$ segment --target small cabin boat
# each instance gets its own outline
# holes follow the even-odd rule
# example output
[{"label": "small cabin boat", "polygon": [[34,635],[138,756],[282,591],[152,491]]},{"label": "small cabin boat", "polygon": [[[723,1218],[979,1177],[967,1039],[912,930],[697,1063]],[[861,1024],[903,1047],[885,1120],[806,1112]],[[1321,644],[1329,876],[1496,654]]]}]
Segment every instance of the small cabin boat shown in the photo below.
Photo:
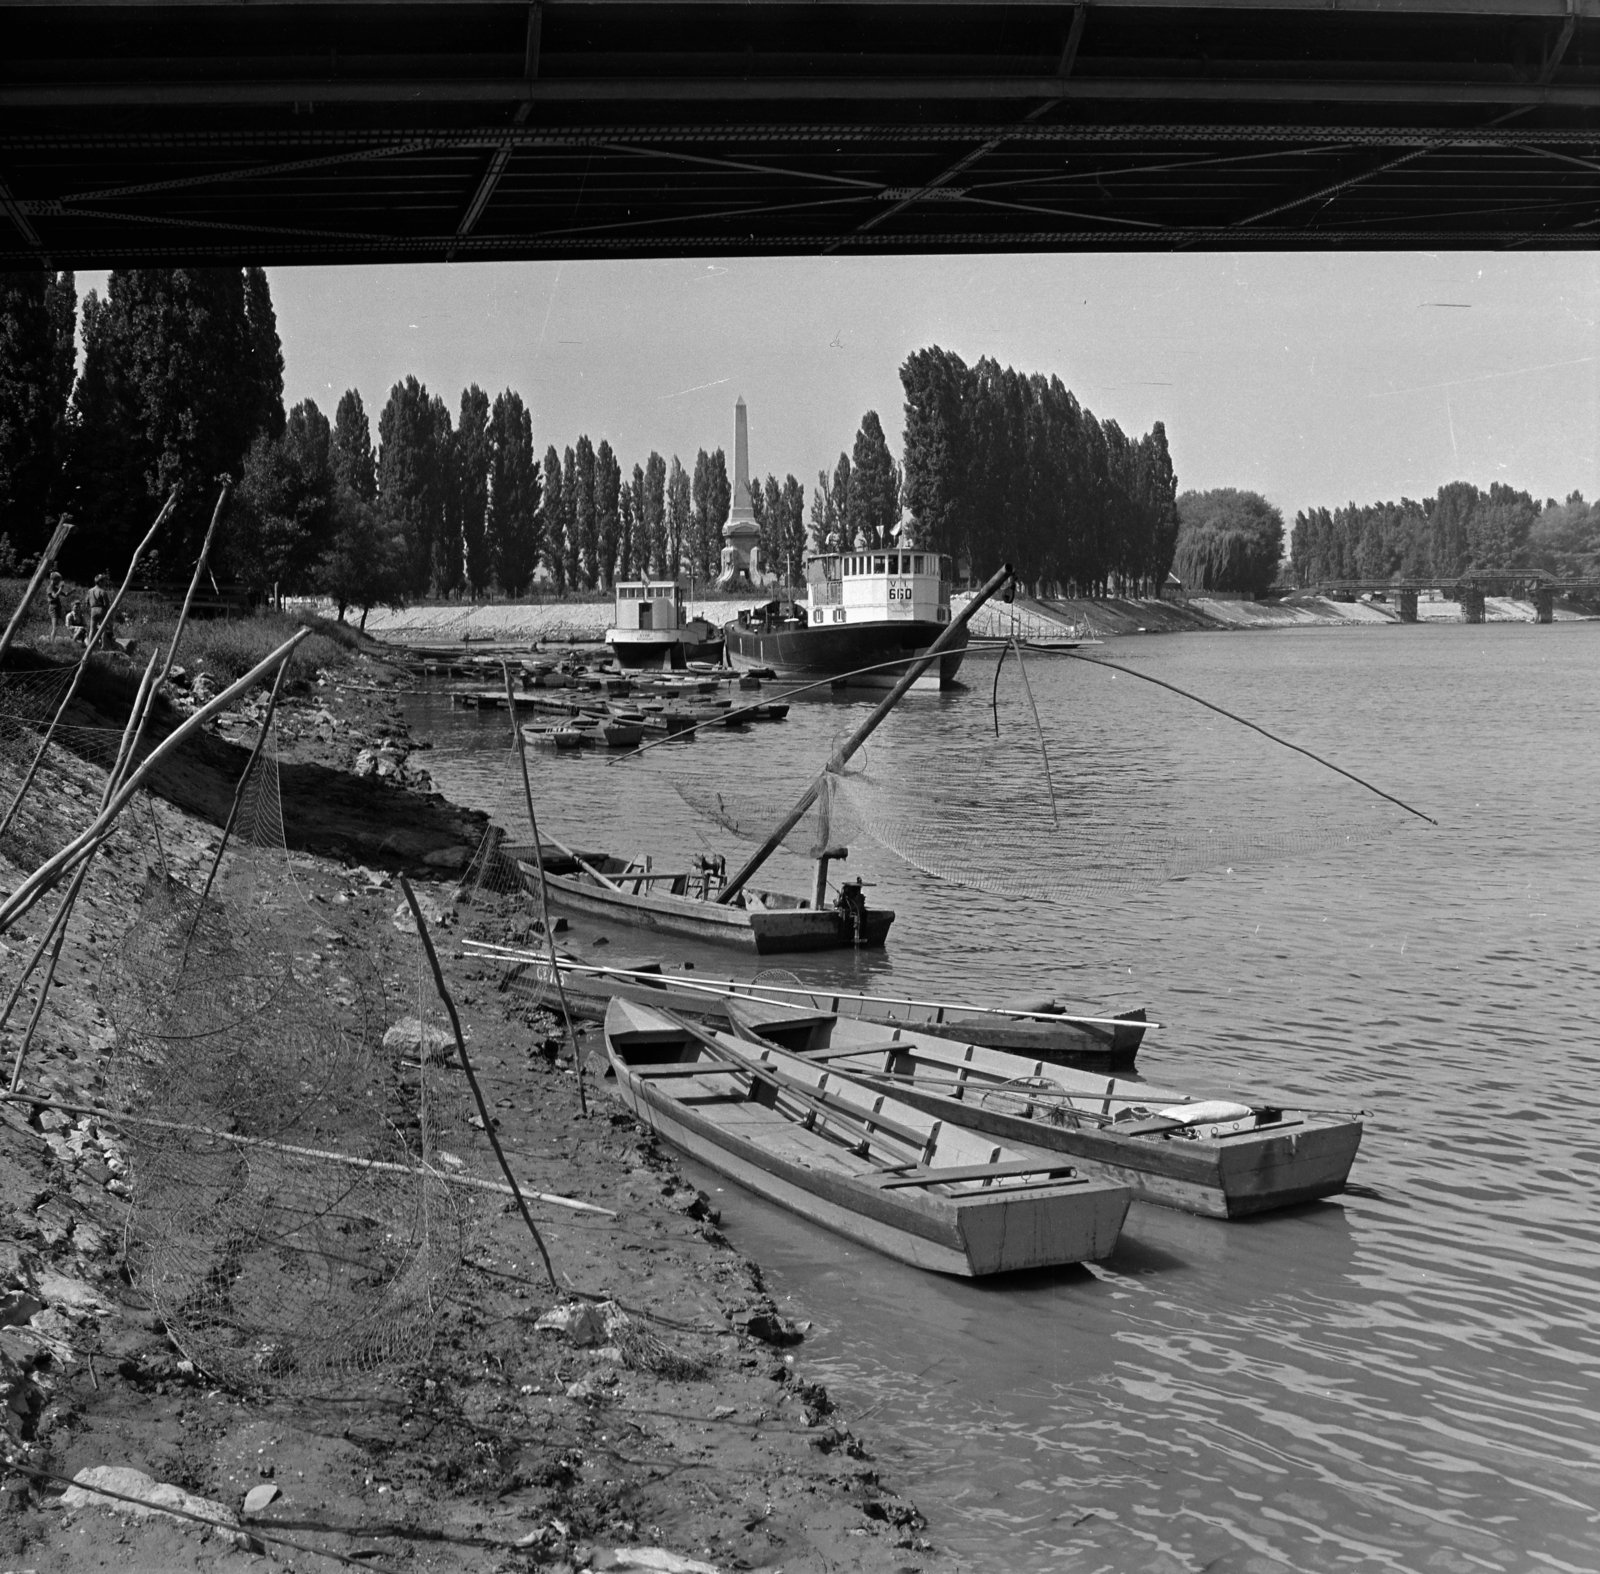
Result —
[{"label": "small cabin boat", "polygon": [[[952,562],[946,555],[899,548],[815,554],[806,561],[807,598],[791,603],[776,601],[743,613],[723,627],[730,664],[742,669],[771,668],[787,676],[827,677],[851,674],[850,683],[866,687],[891,687],[905,669],[899,658],[911,659],[931,645],[951,621]],[[943,689],[954,683],[965,653],[965,629],[937,663],[937,684]]]},{"label": "small cabin boat", "polygon": [[1087,1172],[1127,1185],[1136,1199],[1217,1218],[1237,1218],[1342,1192],[1362,1138],[1363,1124],[1354,1118],[1263,1103],[1199,1099],[1137,1080],[1098,1077],[1033,1058],[843,1018],[795,1010],[786,1023],[773,1005],[729,1001],[728,1015],[734,1030],[751,1041],[776,1042],[808,1063],[891,1095],[931,1115],[1006,1143],[1061,1152]]},{"label": "small cabin boat", "polygon": [[688,617],[684,586],[680,581],[643,579],[617,582],[614,626],[606,631],[605,642],[622,668],[685,670],[690,662],[721,662],[724,651],[724,635],[705,618]]},{"label": "small cabin boat", "polygon": [[969,1278],[1105,1258],[1114,1247],[1130,1202],[1127,1187],[1083,1177],[1071,1163],[1033,1150],[1014,1151],[803,1060],[769,1044],[751,1045],[646,1006],[617,999],[605,1016],[606,1047],[619,1095],[641,1122],[684,1152],[781,1207],[912,1266]]}]

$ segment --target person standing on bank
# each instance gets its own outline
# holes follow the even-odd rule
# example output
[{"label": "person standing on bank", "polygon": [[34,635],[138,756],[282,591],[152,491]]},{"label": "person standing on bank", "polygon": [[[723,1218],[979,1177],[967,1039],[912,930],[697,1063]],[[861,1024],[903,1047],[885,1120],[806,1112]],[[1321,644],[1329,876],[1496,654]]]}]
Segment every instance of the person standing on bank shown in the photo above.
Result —
[{"label": "person standing on bank", "polygon": [[66,600],[65,583],[59,570],[52,570],[47,585],[47,601],[50,617],[50,637],[53,642],[58,636],[58,629],[64,623]]},{"label": "person standing on bank", "polygon": [[[97,630],[108,617],[112,601],[108,576],[102,572],[96,576],[93,586],[88,594],[88,638],[92,640]],[[114,631],[108,624],[105,629],[104,642],[108,644],[113,637]]]}]

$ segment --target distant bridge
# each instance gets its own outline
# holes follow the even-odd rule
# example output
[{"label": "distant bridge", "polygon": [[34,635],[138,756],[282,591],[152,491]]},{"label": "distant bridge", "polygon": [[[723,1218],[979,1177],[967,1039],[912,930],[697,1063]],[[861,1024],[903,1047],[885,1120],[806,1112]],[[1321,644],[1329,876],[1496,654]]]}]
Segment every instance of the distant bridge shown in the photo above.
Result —
[{"label": "distant bridge", "polygon": [[1485,616],[1485,601],[1489,595],[1533,602],[1536,623],[1552,623],[1555,600],[1558,596],[1586,598],[1600,597],[1600,581],[1557,581],[1539,573],[1527,571],[1473,572],[1452,579],[1327,581],[1283,592],[1287,594],[1313,594],[1336,600],[1362,596],[1381,597],[1394,603],[1403,624],[1418,621],[1418,597],[1424,591],[1436,591],[1444,598],[1460,603],[1464,622],[1483,623]]}]

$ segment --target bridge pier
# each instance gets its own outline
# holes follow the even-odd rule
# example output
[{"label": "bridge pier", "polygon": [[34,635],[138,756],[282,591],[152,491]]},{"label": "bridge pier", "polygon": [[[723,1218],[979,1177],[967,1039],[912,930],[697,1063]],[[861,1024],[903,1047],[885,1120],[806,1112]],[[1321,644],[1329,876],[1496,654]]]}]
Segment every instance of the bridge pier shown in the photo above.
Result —
[{"label": "bridge pier", "polygon": [[1535,620],[1537,624],[1553,624],[1553,611],[1554,593],[1552,589],[1546,587],[1534,590],[1532,598],[1536,615]]},{"label": "bridge pier", "polygon": [[1418,619],[1418,593],[1414,590],[1400,590],[1394,594],[1400,622],[1414,624]]},{"label": "bridge pier", "polygon": [[1462,586],[1457,592],[1464,622],[1470,624],[1482,624],[1485,620],[1485,595],[1481,589]]}]

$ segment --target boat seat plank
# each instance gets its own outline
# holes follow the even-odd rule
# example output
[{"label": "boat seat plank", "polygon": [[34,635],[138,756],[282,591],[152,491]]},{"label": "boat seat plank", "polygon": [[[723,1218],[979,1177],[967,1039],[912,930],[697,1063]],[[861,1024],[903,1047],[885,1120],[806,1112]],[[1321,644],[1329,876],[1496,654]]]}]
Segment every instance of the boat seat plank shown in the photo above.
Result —
[{"label": "boat seat plank", "polygon": [[749,1076],[749,1072],[737,1065],[700,1062],[696,1063],[673,1063],[657,1065],[632,1065],[627,1069],[636,1076],[653,1080],[667,1078],[730,1075]]},{"label": "boat seat plank", "polygon": [[873,1183],[881,1189],[888,1189],[1028,1176],[1036,1175],[1046,1179],[1066,1177],[1077,1183],[1084,1183],[1071,1163],[1052,1164],[1047,1161],[1016,1161],[1009,1163],[986,1164],[964,1167],[910,1169],[873,1178]]}]

